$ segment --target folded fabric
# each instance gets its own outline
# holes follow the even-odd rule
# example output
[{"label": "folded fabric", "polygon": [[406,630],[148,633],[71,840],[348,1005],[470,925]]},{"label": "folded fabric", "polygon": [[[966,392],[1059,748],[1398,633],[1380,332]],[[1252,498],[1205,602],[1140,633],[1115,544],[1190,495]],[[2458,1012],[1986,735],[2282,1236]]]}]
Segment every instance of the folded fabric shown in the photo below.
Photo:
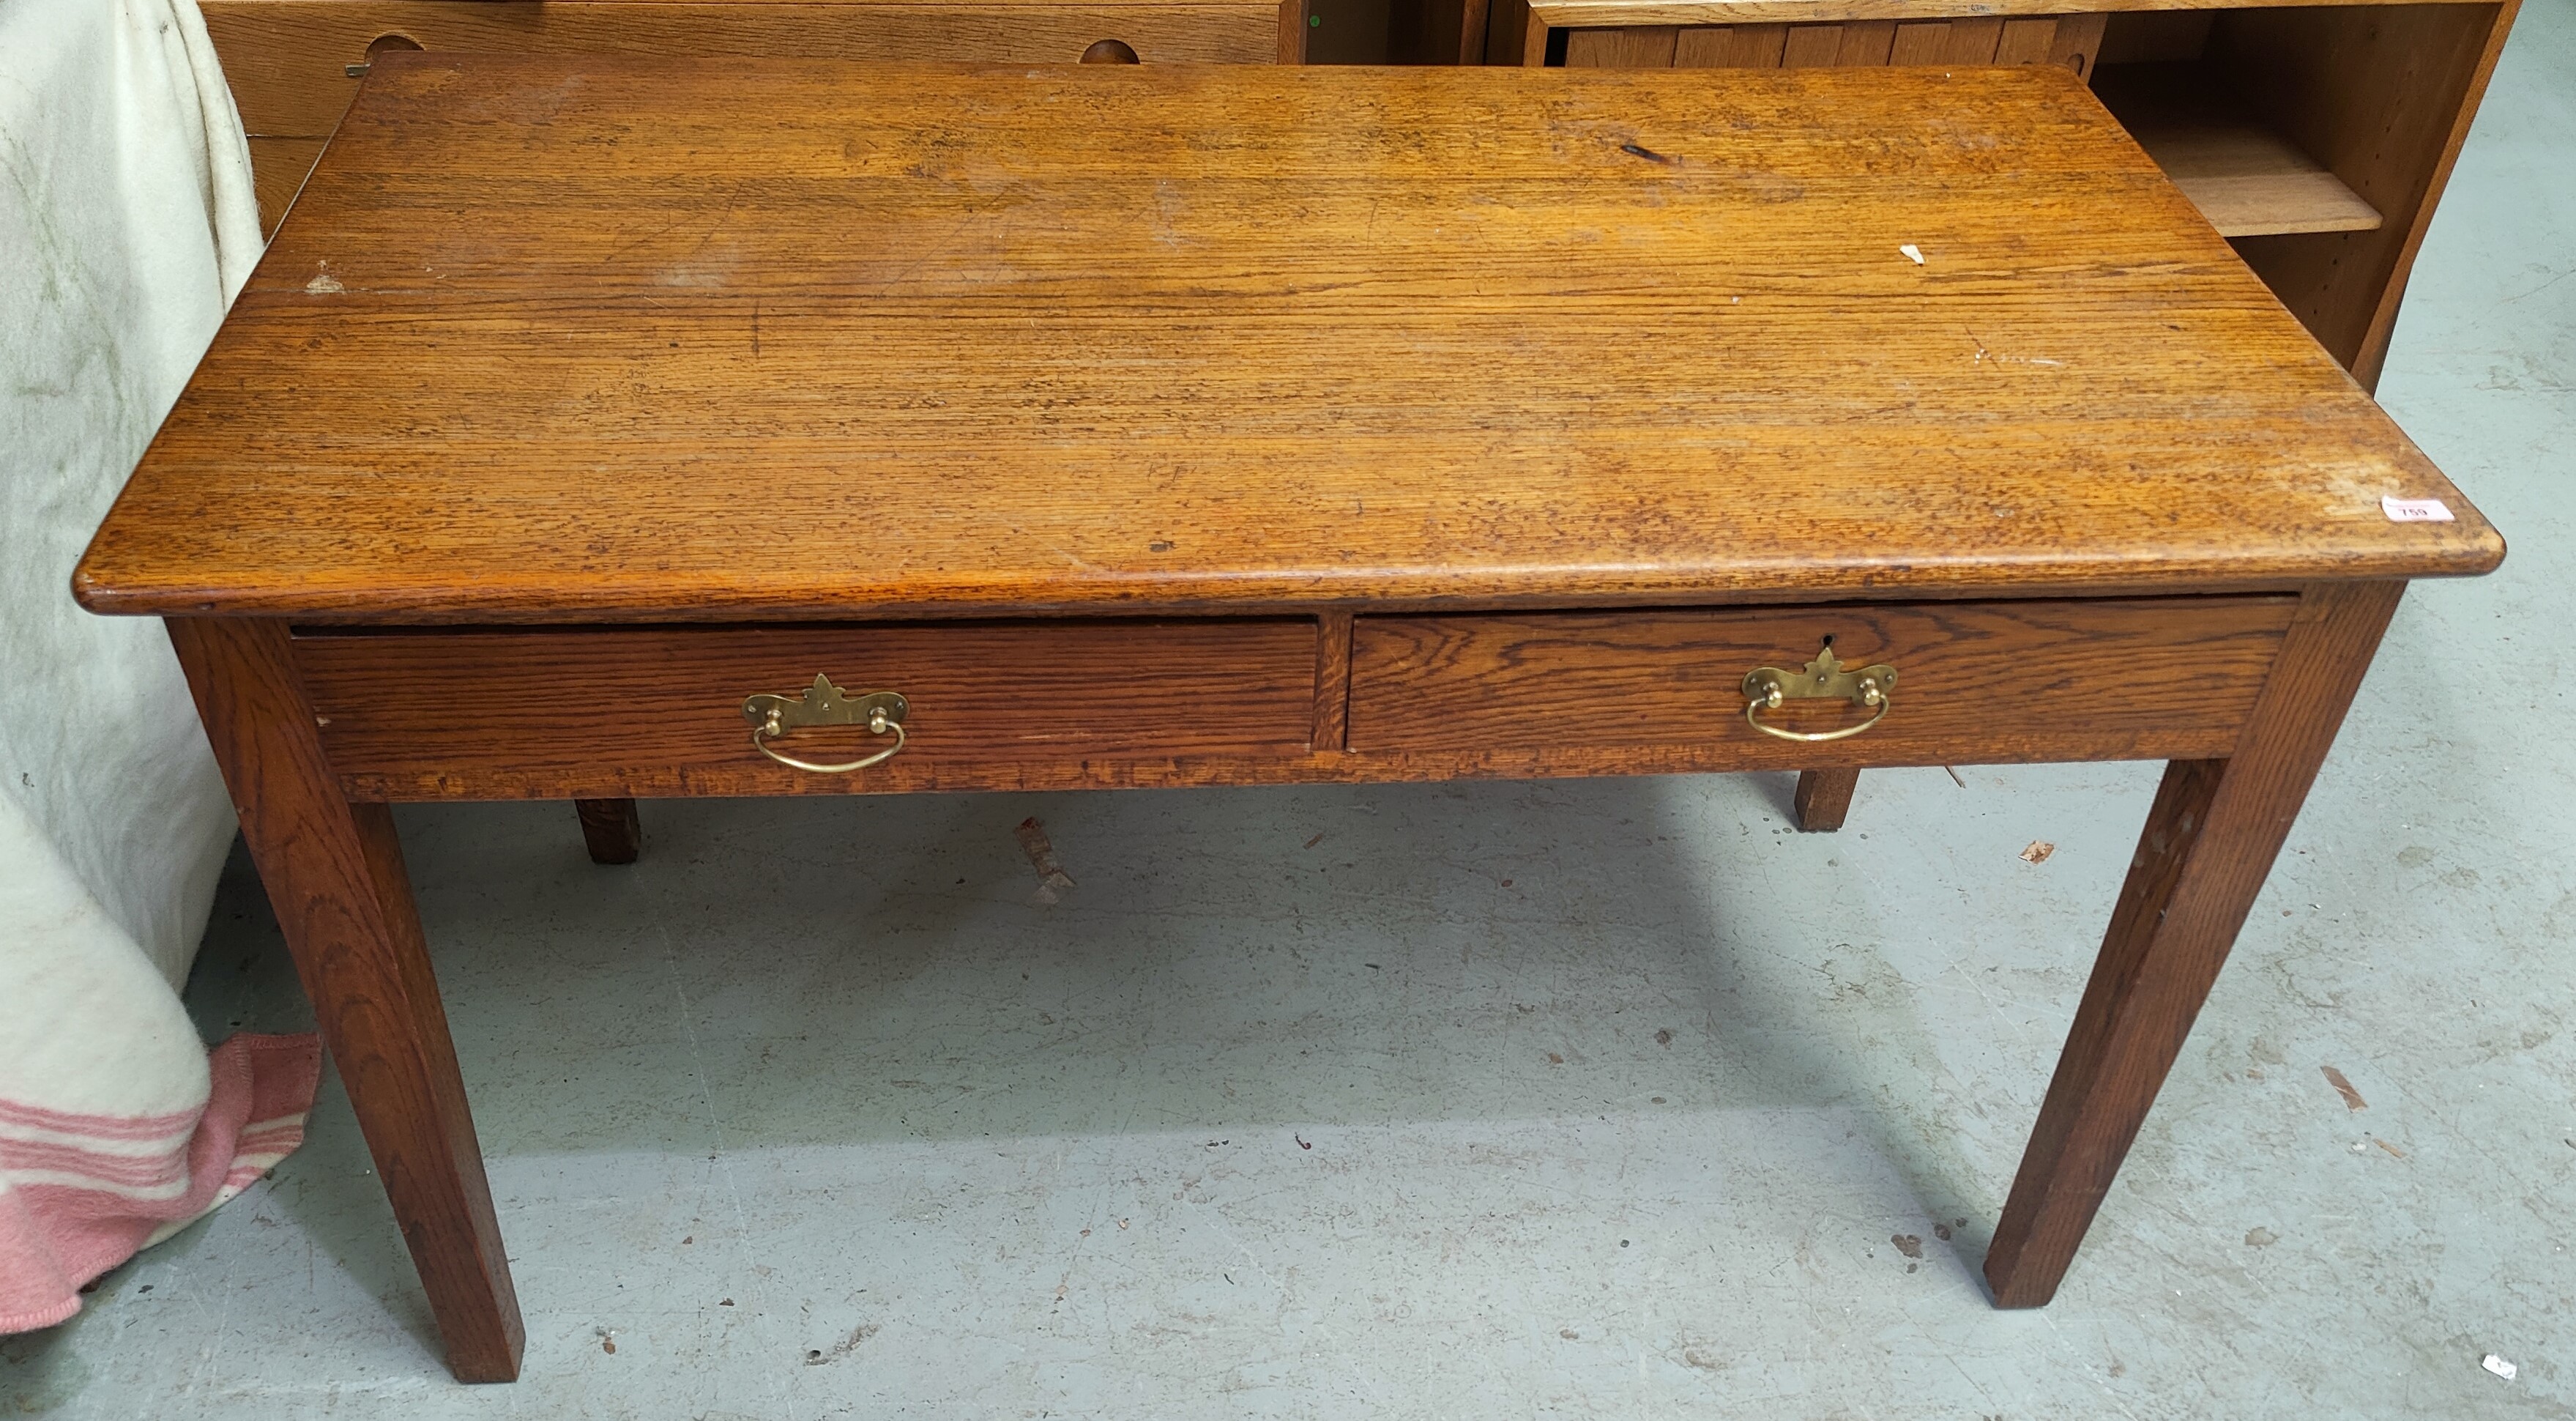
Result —
[{"label": "folded fabric", "polygon": [[0,0],[0,662],[0,1333],[53,1324],[79,1309],[78,1286],[242,1188],[300,1140],[319,1065],[312,1038],[235,1038],[208,1057],[173,989],[187,977],[234,827],[230,804],[159,625],[84,615],[69,599],[69,574],[84,544],[182,387],[260,251],[245,139],[193,0]]},{"label": "folded fabric", "polygon": [[241,1191],[299,1144],[318,1080],[320,1049],[315,1036],[234,1036],[207,1056],[185,1011],[155,967],[81,886],[10,798],[0,801],[0,921],[10,927],[0,938],[0,1333],[51,1326],[79,1310],[79,1286]]},{"label": "folded fabric", "polygon": [[234,1197],[301,1144],[320,1069],[319,1039],[312,1035],[241,1035],[230,1037],[207,1060],[211,1088],[206,1106],[155,1116],[77,1115],[0,1098],[0,1299],[0,1334],[50,1327],[78,1312],[82,1285]]}]

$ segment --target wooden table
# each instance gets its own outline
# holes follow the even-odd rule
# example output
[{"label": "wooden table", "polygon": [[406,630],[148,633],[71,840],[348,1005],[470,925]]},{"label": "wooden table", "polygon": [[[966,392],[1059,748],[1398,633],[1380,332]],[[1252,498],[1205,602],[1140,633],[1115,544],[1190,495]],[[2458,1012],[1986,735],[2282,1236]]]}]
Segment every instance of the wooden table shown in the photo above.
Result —
[{"label": "wooden table", "polygon": [[[2408,579],[2491,570],[2502,540],[2265,290],[2065,70],[1675,72],[769,65],[751,88],[729,64],[425,56],[382,63],[75,578],[91,610],[164,616],[460,1378],[512,1377],[522,1332],[470,1117],[387,805],[392,801],[1151,786],[2150,758],[2171,762],[1984,1269],[2001,1306],[2049,1300],[2255,896]],[[836,728],[766,721],[821,677],[859,703]],[[769,757],[852,759],[903,746],[866,770],[812,774]],[[2451,521],[2394,521],[2383,498],[2440,499]]]}]

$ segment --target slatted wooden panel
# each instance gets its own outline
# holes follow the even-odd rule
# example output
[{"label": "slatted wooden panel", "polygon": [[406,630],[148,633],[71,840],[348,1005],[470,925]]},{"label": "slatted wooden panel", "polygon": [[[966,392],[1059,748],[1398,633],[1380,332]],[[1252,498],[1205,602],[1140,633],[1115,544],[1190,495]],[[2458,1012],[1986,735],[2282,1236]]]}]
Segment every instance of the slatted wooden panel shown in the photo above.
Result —
[{"label": "slatted wooden panel", "polygon": [[1640,26],[1572,31],[1568,37],[1566,66],[1577,68],[1674,68],[1678,29],[1671,26]]},{"label": "slatted wooden panel", "polygon": [[1881,20],[1818,24],[1754,24],[1707,26],[1642,26],[1578,29],[1567,32],[1567,67],[1736,68],[1918,66],[2057,63],[2090,77],[2107,16],[2096,14],[2020,18],[1978,17],[1897,22]]},{"label": "slatted wooden panel", "polygon": [[1896,21],[1855,21],[1838,25],[1792,26],[1783,62],[1789,67],[1879,67],[1888,64],[1896,28]]}]

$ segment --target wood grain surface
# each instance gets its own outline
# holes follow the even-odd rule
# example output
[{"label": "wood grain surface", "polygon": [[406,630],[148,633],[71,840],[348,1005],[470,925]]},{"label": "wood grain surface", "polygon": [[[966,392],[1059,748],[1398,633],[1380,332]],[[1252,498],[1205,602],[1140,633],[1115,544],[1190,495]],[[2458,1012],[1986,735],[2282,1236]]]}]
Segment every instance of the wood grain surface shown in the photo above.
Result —
[{"label": "wood grain surface", "polygon": [[[387,54],[82,565],[76,591],[96,611],[290,613],[307,619],[643,621],[1155,610],[1256,612],[1318,604],[1567,605],[2225,585],[2481,572],[2502,557],[2498,535],[2287,315],[2071,75],[2051,67],[1879,72],[873,66],[779,61],[749,90],[730,64]],[[2393,525],[2381,495],[2444,498],[2457,522]]]},{"label": "wood grain surface", "polygon": [[2009,20],[1994,17],[1775,24],[1629,26],[1567,31],[1566,67],[1772,68],[1908,66],[2058,63],[2079,75],[2087,75],[2107,18],[2099,13]]},{"label": "wood grain surface", "polygon": [[[2139,114],[2107,91],[2105,99],[2219,230],[2365,390],[2375,388],[2414,259],[2517,12],[2520,0],[2366,0],[2328,7],[2263,0],[2108,0],[2073,13],[2059,0],[1577,0],[1537,4],[1506,0],[1486,62],[1543,64],[1551,25],[1561,27],[1569,63],[1664,65],[1659,44],[1621,40],[1679,30],[1671,64],[1682,67],[1772,67],[1768,38],[1779,31],[1790,66],[1965,61],[1960,42],[1934,39],[1933,25],[1986,26],[2002,18],[1995,62],[2058,62],[2090,77],[2110,19],[2120,21],[2106,63],[2188,63],[2205,118],[2231,117],[2226,133],[2193,132],[2204,124]],[[1845,34],[1868,21],[1916,32],[1877,58],[1874,31],[1855,47]],[[2238,108],[2257,111],[2257,126],[2232,126]]]},{"label": "wood grain surface", "polygon": [[1792,801],[1793,819],[1802,832],[1835,832],[1844,826],[1860,775],[1857,769],[1808,770],[1801,773],[1794,789]]},{"label": "wood grain surface", "polygon": [[742,60],[934,60],[1072,64],[1093,42],[1110,38],[1128,43],[1148,62],[1272,63],[1281,45],[1282,14],[1276,0],[1079,0],[975,0],[960,4],[882,3],[876,0],[335,0],[205,0],[206,23],[247,130],[255,137],[327,138],[360,88],[348,66],[370,64],[370,45],[389,34],[436,52],[730,57]]},{"label": "wood grain surface", "polygon": [[1776,68],[1782,65],[1789,26],[1781,24],[1748,24],[1725,26],[1692,26],[1678,30],[1674,66],[1682,68]]},{"label": "wood grain surface", "polygon": [[325,138],[283,138],[254,136],[247,140],[253,167],[254,190],[263,234],[273,236],[279,223],[325,145]]},{"label": "wood grain surface", "polygon": [[[2296,599],[2280,596],[2091,602],[1982,603],[1359,619],[1354,640],[1349,742],[1353,752],[1680,745],[1712,741],[1786,745],[1747,724],[1742,679],[1759,666],[1798,671],[1828,639],[1845,666],[1891,663],[1899,673],[1888,713],[1874,728],[1847,739],[1798,747],[1816,765],[1935,763],[1974,744],[1969,760],[2073,760],[2225,755],[2260,689]],[[1859,722],[1866,714],[1842,701],[1794,701],[1764,718],[1786,729],[1821,733]]]},{"label": "wood grain surface", "polygon": [[1475,64],[1487,37],[1488,0],[1393,0],[1389,7],[1386,62],[1401,65],[1427,64],[1438,65]]},{"label": "wood grain surface", "polygon": [[[1323,616],[1319,621],[1095,622],[302,634],[293,649],[343,792],[358,800],[633,797],[1095,788],[1559,776],[2220,755],[2231,749],[2294,603],[2285,596],[1429,618]],[[774,764],[751,747],[737,707],[752,690],[797,691],[819,668],[849,691],[901,689],[912,702],[910,747],[886,764],[852,775],[814,775]],[[1756,665],[1801,666],[1827,633],[1856,663],[1892,658],[1902,681],[1888,723],[1847,741],[1801,745],[1754,732],[1742,720],[1741,676]],[[1776,719],[1804,730],[1849,723],[1847,707],[1791,704]],[[828,757],[875,747],[856,729],[813,733],[797,742]]]},{"label": "wood grain surface", "polygon": [[2369,230],[2382,226],[2381,214],[2328,169],[2268,124],[2255,119],[2209,66],[2197,63],[2107,65],[2095,72],[2095,92],[2224,237]]},{"label": "wood grain surface", "polygon": [[[1277,10],[1277,46],[1273,57],[1277,63],[1285,65],[1305,64],[1310,30],[1308,0],[1280,0]],[[1469,4],[1481,6],[1485,0],[1469,0]]]},{"label": "wood grain surface", "polygon": [[[1315,726],[1318,663],[1316,622],[1303,619],[647,629],[589,632],[496,632],[444,635],[303,635],[293,645],[333,764],[344,777],[396,776],[418,768],[466,786],[499,772],[574,798],[613,797],[574,791],[603,784],[636,793],[785,793],[909,787],[1023,762],[1306,753]],[[883,768],[860,776],[819,776],[775,764],[752,746],[740,704],[753,693],[799,696],[822,673],[851,695],[890,689],[908,697],[907,747]],[[796,731],[777,748],[797,758],[843,760],[884,747],[859,726]]]},{"label": "wood grain surface", "polygon": [[642,841],[640,814],[636,802],[630,798],[576,799],[575,805],[587,852],[594,862],[604,865],[627,865],[636,862],[640,856]]},{"label": "wood grain surface", "polygon": [[1888,65],[1898,23],[1893,20],[1862,19],[1836,24],[1796,25],[1791,27],[1784,45],[1783,68],[1826,67],[1876,67]]},{"label": "wood grain surface", "polygon": [[1550,28],[1534,19],[1528,0],[1491,0],[1488,9],[1488,24],[1482,62],[1490,66],[1544,67],[1548,60]]},{"label": "wood grain surface", "polygon": [[1355,618],[1351,612],[1334,610],[1319,614],[1316,665],[1316,695],[1312,744],[1318,751],[1340,751],[1346,747],[1350,686],[1351,647]]},{"label": "wood grain surface", "polygon": [[2276,129],[2325,166],[2384,218],[2375,230],[2246,239],[2239,247],[2248,261],[2364,385],[2375,388],[2412,266],[2520,5],[2419,4],[2355,11],[2316,9],[2255,10],[2223,16],[2211,33],[2207,59],[2217,82],[2232,86]]},{"label": "wood grain surface", "polygon": [[524,1331],[464,1089],[390,813],[385,807],[344,802],[321,747],[282,623],[201,618],[172,620],[168,628],[264,886],[445,1341],[449,1366],[461,1381],[507,1381],[518,1374]]},{"label": "wood grain surface", "polygon": [[2311,589],[2236,753],[2225,760],[2181,761],[2168,766],[1983,1269],[2000,1307],[2037,1307],[2051,1300],[2255,901],[2401,597],[2401,584],[2349,584]]},{"label": "wood grain surface", "polygon": [[1678,32],[1673,26],[1636,26],[1613,29],[1592,29],[1573,31],[1568,37],[1564,66],[1571,69],[1596,68],[1672,68]]},{"label": "wood grain surface", "polygon": [[907,762],[903,756],[865,771],[827,777],[756,761],[746,745],[741,763],[690,768],[609,760],[520,764],[491,757],[409,757],[396,752],[340,776],[341,791],[355,803],[606,798],[822,796],[864,794],[1158,789],[1327,784],[1437,783],[1468,779],[1526,780],[1755,772],[1832,774],[1880,767],[2033,763],[2054,747],[2021,737],[1965,738],[1940,755],[1877,754],[1864,740],[1843,743],[1833,768],[1810,770],[1821,757],[1814,749],[1778,740],[1730,739],[1637,746],[1554,745],[1442,751],[1329,752],[1302,748],[1260,753],[965,759]]}]

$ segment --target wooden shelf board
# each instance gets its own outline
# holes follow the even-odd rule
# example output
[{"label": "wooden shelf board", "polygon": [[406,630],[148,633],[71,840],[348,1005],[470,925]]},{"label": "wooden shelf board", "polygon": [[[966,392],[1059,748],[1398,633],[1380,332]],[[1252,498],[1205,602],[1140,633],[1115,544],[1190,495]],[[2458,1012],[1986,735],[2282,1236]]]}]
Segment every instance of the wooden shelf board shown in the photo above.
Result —
[{"label": "wooden shelf board", "polygon": [[2255,120],[2199,66],[2191,64],[2106,65],[2094,76],[2095,91],[2148,153],[2221,234],[2229,237],[2374,230],[2383,224],[2379,211],[2290,140]]}]

